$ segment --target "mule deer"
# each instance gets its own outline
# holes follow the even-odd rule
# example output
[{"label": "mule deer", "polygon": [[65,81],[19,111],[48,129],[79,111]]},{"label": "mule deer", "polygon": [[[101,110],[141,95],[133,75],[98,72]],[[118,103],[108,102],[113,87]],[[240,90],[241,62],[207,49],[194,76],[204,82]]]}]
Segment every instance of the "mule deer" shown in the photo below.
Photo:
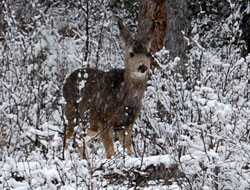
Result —
[{"label": "mule deer", "polygon": [[[66,101],[65,113],[68,123],[66,130],[66,143],[65,147],[67,148],[68,144],[74,133],[74,128],[82,118],[88,119],[90,126],[87,134],[91,136],[98,132],[106,150],[106,157],[111,158],[115,153],[113,145],[114,137],[114,132],[116,133],[120,142],[122,142],[127,149],[127,154],[131,156],[132,127],[139,114],[145,89],[146,89],[151,59],[151,55],[149,52],[151,44],[151,40],[154,32],[154,24],[150,27],[150,31],[145,32],[145,36],[137,36],[137,38],[133,38],[126,26],[120,21],[118,21],[119,30],[125,46],[125,69],[113,69],[108,72],[106,72],[92,68],[84,68],[76,70],[67,78],[63,88],[63,95]],[[88,111],[88,116],[85,115],[86,111]]]}]

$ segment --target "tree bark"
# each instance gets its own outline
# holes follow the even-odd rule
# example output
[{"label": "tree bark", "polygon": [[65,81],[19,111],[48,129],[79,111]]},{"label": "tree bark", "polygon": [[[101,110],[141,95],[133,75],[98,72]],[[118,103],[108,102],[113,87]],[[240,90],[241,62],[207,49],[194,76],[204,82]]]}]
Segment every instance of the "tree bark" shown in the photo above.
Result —
[{"label": "tree bark", "polygon": [[[164,45],[164,40],[166,35],[167,23],[167,14],[165,0],[141,0],[140,3],[139,7],[138,24],[138,28],[137,35],[142,38],[148,34],[151,28],[152,24],[154,24],[155,25],[154,34],[151,45],[151,53],[154,53],[162,49]],[[159,66],[153,58],[152,57],[151,66],[151,70],[155,70],[153,69]]]},{"label": "tree bark", "polygon": [[155,23],[155,33],[154,37],[152,41],[151,52],[154,53],[162,49],[164,45],[170,52],[170,58],[181,57],[181,64],[177,65],[176,71],[181,74],[185,79],[186,73],[185,63],[187,58],[186,55],[186,51],[188,47],[187,40],[185,40],[185,36],[187,36],[190,29],[191,21],[189,8],[188,10],[189,1],[185,0],[141,0],[139,9],[138,26],[138,35],[144,36],[142,35],[147,32],[152,22]]},{"label": "tree bark", "polygon": [[172,58],[176,57],[185,58],[186,54],[187,45],[187,41],[184,38],[185,35],[187,35],[190,28],[190,21],[188,18],[188,4],[187,0],[166,0],[167,4],[168,20],[168,28],[167,26],[168,34],[164,43],[167,49],[171,50],[170,51],[170,55]]},{"label": "tree bark", "polygon": [[242,13],[244,10],[244,14],[243,12],[242,17],[240,24],[240,27],[242,31],[242,38],[245,42],[246,44],[246,48],[242,50],[244,51],[242,52],[243,56],[248,56],[246,55],[250,54],[250,12],[248,11],[246,11],[248,6],[249,6],[247,1],[245,0],[240,3]]},{"label": "tree bark", "polygon": [[7,28],[6,23],[4,19],[4,6],[3,2],[0,2],[0,41],[3,41],[4,39],[4,35],[6,31],[6,26]]},{"label": "tree bark", "polygon": [[191,24],[190,13],[191,12],[188,8],[189,2],[188,0],[166,0],[168,16],[167,15],[168,22],[168,26],[167,28],[168,34],[166,37],[164,44],[166,48],[170,51],[170,58],[174,59],[176,57],[180,57],[182,61],[178,65],[176,69],[178,73],[182,75],[185,80],[186,76],[186,70],[185,63],[187,60],[186,52],[188,47],[188,43],[185,39],[189,32]]},{"label": "tree bark", "polygon": [[164,42],[163,44],[166,35],[167,21],[167,14],[165,0],[142,0],[140,3],[138,21],[138,32],[137,32],[139,36],[142,36],[150,30],[150,26],[151,26],[153,22],[155,25],[154,38],[153,36],[151,47],[151,52],[154,53],[162,49]]}]

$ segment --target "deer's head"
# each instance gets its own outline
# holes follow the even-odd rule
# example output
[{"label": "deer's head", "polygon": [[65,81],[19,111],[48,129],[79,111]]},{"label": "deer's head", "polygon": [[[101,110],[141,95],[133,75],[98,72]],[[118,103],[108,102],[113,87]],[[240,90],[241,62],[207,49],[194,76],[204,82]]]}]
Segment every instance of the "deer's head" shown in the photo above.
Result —
[{"label": "deer's head", "polygon": [[154,25],[155,24],[151,23],[151,27],[149,27],[149,31],[144,31],[146,32],[142,35],[138,36],[134,39],[131,34],[125,25],[119,19],[118,24],[120,30],[120,34],[123,40],[125,47],[125,66],[126,74],[131,78],[137,80],[145,80],[150,69],[151,57],[150,51],[152,38],[154,34]]}]

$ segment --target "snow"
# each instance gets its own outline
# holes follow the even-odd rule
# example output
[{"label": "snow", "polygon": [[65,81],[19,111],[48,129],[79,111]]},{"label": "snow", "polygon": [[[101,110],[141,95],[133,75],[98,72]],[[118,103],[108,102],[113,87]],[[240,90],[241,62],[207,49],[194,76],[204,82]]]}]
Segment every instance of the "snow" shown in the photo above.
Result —
[{"label": "snow", "polygon": [[142,159],[138,158],[126,158],[125,161],[125,167],[128,168],[132,168],[137,167],[141,165],[143,166],[142,169],[144,169],[148,166],[152,165],[156,166],[161,163],[164,163],[168,168],[172,163],[173,165],[173,161],[171,161],[171,157],[168,155],[161,155],[159,156],[154,156],[146,157]]},{"label": "snow", "polygon": [[[128,156],[119,142],[115,142],[116,154],[112,159],[106,159],[103,145],[98,137],[93,137],[93,144],[86,149],[87,159],[81,153],[84,144],[80,136],[83,126],[76,126],[77,133],[73,142],[78,146],[71,146],[66,152],[63,148],[63,139],[64,127],[67,122],[63,114],[66,101],[62,97],[62,87],[67,77],[73,71],[79,68],[90,66],[105,70],[118,67],[123,67],[123,52],[113,15],[106,7],[106,0],[102,5],[96,0],[98,10],[91,9],[88,57],[85,60],[86,45],[85,12],[76,8],[69,13],[65,12],[65,7],[58,9],[52,6],[43,16],[35,16],[29,25],[31,29],[30,33],[18,32],[17,25],[18,21],[13,15],[5,14],[9,27],[5,42],[0,41],[0,128],[0,189],[63,189],[67,190],[80,189],[135,189],[136,178],[132,178],[134,173],[141,174],[147,174],[145,170],[150,166],[158,166],[162,164],[168,169],[175,165],[185,174],[185,178],[178,178],[151,180],[138,185],[137,189],[154,190],[171,189],[175,190],[184,189],[234,189],[247,190],[250,186],[249,162],[250,158],[249,123],[250,105],[249,98],[249,71],[250,55],[242,57],[241,53],[242,45],[235,43],[240,36],[239,24],[242,13],[239,9],[237,2],[229,2],[232,9],[227,17],[220,22],[206,15],[206,11],[201,11],[198,18],[193,21],[189,43],[188,59],[186,64],[187,76],[184,80],[178,70],[183,60],[179,57],[170,60],[169,51],[165,47],[154,55],[156,60],[160,67],[153,71],[143,100],[142,111],[133,128],[133,137],[132,156]],[[58,27],[67,26],[75,26],[76,33],[74,37],[68,37],[58,33]],[[83,79],[78,87],[81,91],[85,85]],[[249,3],[245,11],[250,12]],[[6,9],[11,9],[6,3]],[[89,78],[85,75],[78,77]]]}]

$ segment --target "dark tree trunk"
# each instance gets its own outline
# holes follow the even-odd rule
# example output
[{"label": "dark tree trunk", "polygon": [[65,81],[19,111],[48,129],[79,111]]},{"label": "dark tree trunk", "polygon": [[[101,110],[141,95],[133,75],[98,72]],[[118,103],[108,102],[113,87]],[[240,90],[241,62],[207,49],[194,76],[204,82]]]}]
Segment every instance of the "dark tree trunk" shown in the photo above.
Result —
[{"label": "dark tree trunk", "polygon": [[[167,18],[166,5],[165,0],[141,0],[140,3],[139,7],[138,26],[138,33],[137,31],[138,36],[144,36],[149,32],[152,25],[154,22],[155,26],[154,35],[152,41],[151,48],[151,52],[154,53],[162,49],[164,45],[164,40],[166,35],[167,23]],[[151,69],[154,70],[155,67],[158,67],[158,64],[152,59],[151,65]]]},{"label": "dark tree trunk", "polygon": [[191,20],[189,15],[190,13],[188,6],[189,1],[185,0],[144,0],[140,2],[139,15],[138,22],[139,20],[138,34],[140,34],[147,31],[150,25],[149,23],[153,21],[156,25],[155,34],[154,38],[152,42],[152,46],[151,50],[153,54],[154,53],[160,50],[164,45],[170,52],[170,56],[172,59],[176,57],[181,57],[181,62],[176,69],[185,79],[186,74],[186,70],[185,66],[186,58],[187,42],[184,37],[188,34],[190,27]]},{"label": "dark tree trunk", "polygon": [[181,58],[185,58],[187,46],[187,42],[184,38],[183,31],[186,36],[190,28],[190,21],[188,18],[188,4],[187,0],[166,0],[167,4],[168,20],[168,26],[167,28],[168,34],[166,37],[165,44],[166,48],[170,50],[170,54],[173,58],[177,56]]},{"label": "dark tree trunk", "polygon": [[177,69],[177,73],[178,72],[183,75],[184,79],[185,78],[186,72],[185,63],[187,58],[186,55],[186,51],[188,47],[187,41],[185,40],[185,36],[187,36],[190,29],[191,22],[190,15],[189,17],[190,12],[188,8],[188,5],[189,1],[187,0],[166,0],[166,5],[168,16],[167,14],[168,23],[167,30],[167,34],[164,45],[170,52],[170,56],[172,59],[176,57],[180,57],[181,59],[181,63]]},{"label": "dark tree trunk", "polygon": [[138,21],[139,24],[138,29],[138,35],[143,36],[143,34],[150,30],[151,23],[155,23],[155,29],[151,47],[151,52],[154,53],[162,49],[164,40],[166,35],[167,21],[167,16],[165,0],[142,0],[140,3]]},{"label": "dark tree trunk", "polygon": [[247,56],[250,52],[250,12],[248,11],[246,11],[249,2],[247,0],[243,0],[240,4],[242,13],[244,10],[244,14],[243,12],[242,17],[240,24],[240,27],[242,31],[242,39],[245,41],[246,45],[246,49],[244,49],[242,53],[243,53],[243,56]]},{"label": "dark tree trunk", "polygon": [[6,31],[6,26],[7,28],[6,23],[4,19],[4,6],[3,2],[0,2],[0,41],[4,40],[4,34]]}]

